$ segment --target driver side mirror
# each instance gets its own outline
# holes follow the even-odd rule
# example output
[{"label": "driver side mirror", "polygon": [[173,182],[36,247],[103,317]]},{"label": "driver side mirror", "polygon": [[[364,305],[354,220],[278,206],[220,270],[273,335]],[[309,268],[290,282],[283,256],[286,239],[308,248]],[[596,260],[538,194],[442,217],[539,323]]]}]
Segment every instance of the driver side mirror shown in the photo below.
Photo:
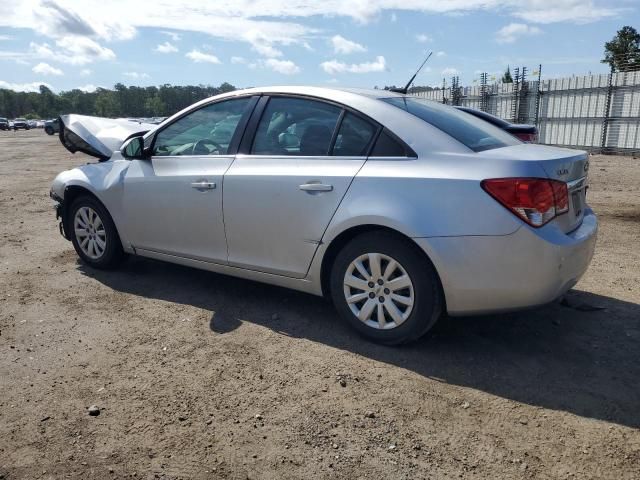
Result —
[{"label": "driver side mirror", "polygon": [[129,160],[138,159],[146,159],[147,157],[144,150],[144,141],[142,136],[134,136],[123,143],[120,149],[121,154],[124,158]]}]

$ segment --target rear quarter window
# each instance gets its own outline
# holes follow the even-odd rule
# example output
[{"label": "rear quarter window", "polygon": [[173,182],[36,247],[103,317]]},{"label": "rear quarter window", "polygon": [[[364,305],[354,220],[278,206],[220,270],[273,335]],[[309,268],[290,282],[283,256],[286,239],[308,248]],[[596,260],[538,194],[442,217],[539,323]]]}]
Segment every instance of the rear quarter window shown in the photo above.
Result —
[{"label": "rear quarter window", "polygon": [[446,133],[473,151],[477,152],[514,145],[522,143],[510,134],[487,122],[462,111],[430,101],[411,97],[392,97],[381,100],[392,105],[404,110]]},{"label": "rear quarter window", "polygon": [[370,155],[372,157],[415,157],[415,153],[406,148],[404,144],[394,138],[387,130],[383,130],[380,134]]}]

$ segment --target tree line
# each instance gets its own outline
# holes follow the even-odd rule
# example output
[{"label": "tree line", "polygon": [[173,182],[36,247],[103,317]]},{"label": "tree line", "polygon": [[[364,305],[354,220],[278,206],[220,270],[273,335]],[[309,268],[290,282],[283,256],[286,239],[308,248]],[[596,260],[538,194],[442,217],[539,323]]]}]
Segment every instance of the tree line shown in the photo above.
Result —
[{"label": "tree line", "polygon": [[126,86],[120,83],[116,84],[113,89],[99,88],[92,93],[77,89],[55,93],[45,85],[41,85],[38,92],[18,92],[6,89],[0,89],[0,117],[14,118],[23,117],[30,119],[41,118],[54,118],[62,114],[72,113],[104,117],[143,117],[168,116],[204,98],[235,90],[233,85],[225,82],[217,87],[200,85],[196,86],[174,86],[168,84],[148,87]]}]

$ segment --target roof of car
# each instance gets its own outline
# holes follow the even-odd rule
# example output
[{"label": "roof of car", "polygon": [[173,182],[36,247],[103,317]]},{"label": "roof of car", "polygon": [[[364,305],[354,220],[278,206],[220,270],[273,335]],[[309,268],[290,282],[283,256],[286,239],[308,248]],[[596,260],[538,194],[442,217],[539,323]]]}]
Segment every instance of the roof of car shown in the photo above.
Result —
[{"label": "roof of car", "polygon": [[277,93],[306,94],[314,96],[326,97],[330,98],[337,93],[345,92],[376,99],[385,98],[404,95],[387,90],[381,89],[349,88],[335,88],[311,86],[305,86],[301,85],[297,86],[276,86],[254,87],[235,91],[229,93]]}]

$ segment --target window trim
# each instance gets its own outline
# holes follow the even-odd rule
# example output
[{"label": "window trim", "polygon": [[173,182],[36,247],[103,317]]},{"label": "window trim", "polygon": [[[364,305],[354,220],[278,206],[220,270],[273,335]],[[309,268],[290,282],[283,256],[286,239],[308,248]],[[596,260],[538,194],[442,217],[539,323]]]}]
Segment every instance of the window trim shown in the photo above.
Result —
[{"label": "window trim", "polygon": [[[383,130],[402,145],[407,153],[407,157],[392,157],[395,158],[417,158],[417,154],[401,139],[389,129],[367,115],[347,105],[321,97],[306,94],[286,93],[266,93],[262,95],[258,104],[254,109],[245,129],[242,139],[236,154],[253,157],[292,158],[290,157],[305,158],[342,159],[369,158],[372,151],[379,136]],[[327,155],[321,156],[309,156],[299,155],[295,156],[281,155],[260,155],[251,153],[251,149],[256,135],[258,126],[269,100],[274,97],[279,97],[305,99],[335,106],[342,109],[341,113],[333,133],[329,150]],[[366,155],[358,156],[338,156],[333,154],[336,139],[343,120],[347,112],[352,114],[373,125],[376,130],[367,148]],[[370,157],[373,158],[393,158],[391,157]]]},{"label": "window trim", "polygon": [[260,95],[250,94],[252,95],[242,95],[232,96],[214,100],[201,105],[196,108],[188,110],[167,124],[158,129],[153,132],[153,138],[148,150],[148,154],[149,158],[187,158],[202,157],[206,155],[191,155],[163,156],[153,155],[157,138],[160,133],[183,118],[202,109],[218,103],[249,98],[250,100],[237,125],[228,147],[227,153],[223,155],[210,155],[211,158],[231,156],[236,154],[248,122],[260,98]]}]

